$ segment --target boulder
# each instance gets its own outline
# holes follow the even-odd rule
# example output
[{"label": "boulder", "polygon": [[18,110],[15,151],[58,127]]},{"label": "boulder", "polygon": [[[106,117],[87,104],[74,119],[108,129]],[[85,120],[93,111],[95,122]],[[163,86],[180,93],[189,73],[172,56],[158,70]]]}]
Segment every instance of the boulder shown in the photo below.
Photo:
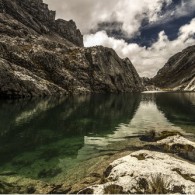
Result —
[{"label": "boulder", "polygon": [[105,172],[104,176],[105,176],[103,184],[97,185],[92,186],[80,191],[79,193],[83,193],[90,190],[91,193],[98,194],[103,194],[107,193],[111,194],[120,193],[134,193],[138,194],[143,193],[150,193],[154,194],[159,193],[163,194],[168,193],[180,193],[195,194],[195,165],[163,153],[145,150],[140,150],[142,151],[134,152],[129,155],[114,161],[115,162],[111,163]]},{"label": "boulder", "polygon": [[161,146],[164,150],[164,151],[173,153],[178,155],[184,158],[192,161],[195,162],[195,143],[179,135],[175,136],[172,136],[168,137],[165,139],[158,141],[157,144]]}]

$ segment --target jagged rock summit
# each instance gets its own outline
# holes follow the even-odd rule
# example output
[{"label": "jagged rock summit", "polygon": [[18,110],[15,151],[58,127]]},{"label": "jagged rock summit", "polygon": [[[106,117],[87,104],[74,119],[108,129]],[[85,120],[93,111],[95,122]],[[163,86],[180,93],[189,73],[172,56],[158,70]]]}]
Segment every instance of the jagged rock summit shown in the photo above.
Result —
[{"label": "jagged rock summit", "polygon": [[150,80],[150,84],[152,83],[156,86],[162,89],[168,90],[181,91],[195,91],[195,45],[187,48],[181,52],[178,53],[169,59],[169,60],[165,65],[157,74],[154,78]]},{"label": "jagged rock summit", "polygon": [[[71,20],[67,21],[61,19],[55,20],[56,12],[48,9],[48,5],[41,0],[0,0],[1,25],[2,27],[0,33],[12,36],[24,37],[30,34],[39,35],[43,35],[48,34],[53,35],[57,34],[78,46],[83,47],[83,37],[81,33],[77,28],[75,23]],[[7,26],[4,25],[7,24]]]},{"label": "jagged rock summit", "polygon": [[67,21],[60,19],[55,20],[55,12],[48,9],[48,5],[44,4],[42,0],[0,0],[0,97],[18,98],[23,97],[42,96],[58,94],[98,93],[124,92],[139,91],[143,89],[141,80],[131,62],[127,59],[120,59],[114,50],[102,47],[83,48],[83,37],[81,33],[77,28],[73,20]]}]

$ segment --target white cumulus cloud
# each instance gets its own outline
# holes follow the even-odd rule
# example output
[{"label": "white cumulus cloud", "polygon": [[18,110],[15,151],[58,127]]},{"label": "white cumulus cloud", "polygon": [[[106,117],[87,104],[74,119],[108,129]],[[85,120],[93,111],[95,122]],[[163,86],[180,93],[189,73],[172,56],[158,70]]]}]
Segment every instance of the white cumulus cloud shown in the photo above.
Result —
[{"label": "white cumulus cloud", "polygon": [[101,45],[114,48],[121,58],[129,57],[135,66],[140,75],[150,77],[154,76],[157,72],[166,62],[172,55],[191,45],[195,44],[195,40],[194,36],[195,30],[195,19],[192,20],[190,24],[187,24],[181,27],[178,34],[178,39],[170,41],[164,31],[160,32],[159,35],[158,40],[148,48],[139,46],[138,44],[129,44],[122,40],[118,40],[115,38],[110,37],[103,31],[98,32],[95,34],[90,34],[90,30],[97,27],[98,23],[105,22],[120,22],[122,25],[122,29],[127,39],[128,38],[132,38],[139,34],[139,32],[143,19],[148,19],[150,25],[158,25],[180,17],[194,13],[195,0],[181,0],[182,3],[176,5],[171,9],[162,14],[161,9],[172,4],[174,0],[96,0],[44,0],[44,2],[49,4],[49,8],[57,11],[57,18],[62,18],[66,20],[74,19],[78,27],[84,35],[85,46],[90,46]]},{"label": "white cumulus cloud", "polygon": [[151,77],[155,75],[159,69],[163,66],[170,57],[176,53],[184,49],[188,46],[195,44],[195,17],[190,23],[185,25],[181,27],[178,34],[178,38],[176,40],[170,41],[164,31],[160,32],[159,35],[158,40],[154,43],[148,48],[139,46],[138,44],[129,44],[122,40],[118,40],[114,38],[108,36],[105,31],[97,32],[96,34],[86,35],[84,37],[84,43],[86,47],[101,45],[112,48],[117,52],[119,56],[123,58],[128,57],[132,62],[141,76]]},{"label": "white cumulus cloud", "polygon": [[138,33],[140,27],[143,19],[148,18],[150,23],[156,22],[159,18],[159,14],[161,10],[164,5],[169,5],[173,0],[96,0],[98,1],[92,0],[44,0],[45,3],[48,3],[50,8],[57,11],[57,18],[63,18],[67,20],[72,19],[76,22],[79,29],[81,29],[82,33],[86,34],[92,29],[97,27],[98,23],[106,21],[117,21],[122,23],[122,30],[130,37],[134,36],[135,33]]}]

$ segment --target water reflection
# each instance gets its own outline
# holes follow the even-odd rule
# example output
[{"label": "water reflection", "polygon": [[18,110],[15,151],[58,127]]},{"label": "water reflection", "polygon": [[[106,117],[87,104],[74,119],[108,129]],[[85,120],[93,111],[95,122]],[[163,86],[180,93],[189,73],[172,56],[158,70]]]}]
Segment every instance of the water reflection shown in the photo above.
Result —
[{"label": "water reflection", "polygon": [[84,136],[88,135],[99,136],[105,136],[115,130],[115,127],[119,124],[128,122],[133,116],[139,104],[140,100],[140,95],[132,96],[134,95],[106,96],[98,95],[96,96],[86,96],[66,98],[54,98],[28,101],[6,102],[2,101],[0,104],[0,147],[1,163],[10,159],[16,155],[26,151],[32,150],[38,147],[38,146],[50,144],[64,138],[68,138],[67,148],[73,144],[77,138],[76,143],[79,142],[74,153],[67,151],[72,155],[76,155],[78,149],[82,147],[84,143]]},{"label": "water reflection", "polygon": [[[87,151],[87,152],[91,154],[98,154],[93,151],[98,151],[106,150],[106,147],[111,143],[116,141],[123,140],[126,138],[139,136],[145,134],[145,132],[153,130],[156,131],[165,131],[169,130],[176,131],[183,133],[183,134],[192,133],[195,135],[195,107],[193,106],[195,101],[195,96],[191,93],[179,94],[181,93],[152,93],[154,94],[148,93],[140,95],[141,100],[138,108],[133,118],[125,123],[121,123],[116,126],[115,131],[105,137],[100,137],[96,138],[88,136],[85,137],[85,147],[83,147],[80,153],[83,154],[80,156],[84,157],[83,153]],[[178,124],[178,120],[173,120],[178,118],[180,115],[180,124]]]},{"label": "water reflection", "polygon": [[163,112],[168,120],[173,123],[178,125],[179,124],[195,124],[195,93],[168,93],[166,94],[156,94],[156,101],[155,101],[157,105],[159,110]]},{"label": "water reflection", "polygon": [[115,142],[120,140],[124,140],[132,136],[139,136],[147,131],[154,130],[168,130],[186,131],[195,134],[195,93],[171,93],[158,93],[156,94],[134,94],[112,95],[103,95],[55,98],[34,100],[8,101],[0,101],[0,173],[9,170],[26,177],[35,178],[53,178],[61,173],[65,174],[74,163],[82,162],[83,159],[90,158],[95,156],[104,154],[108,149],[108,146],[113,145],[109,149],[113,151],[117,150],[119,146]]},{"label": "water reflection", "polygon": [[166,94],[157,94],[156,97],[156,104],[159,110],[164,114],[167,119],[167,120],[186,131],[195,135],[195,93],[168,93]]}]

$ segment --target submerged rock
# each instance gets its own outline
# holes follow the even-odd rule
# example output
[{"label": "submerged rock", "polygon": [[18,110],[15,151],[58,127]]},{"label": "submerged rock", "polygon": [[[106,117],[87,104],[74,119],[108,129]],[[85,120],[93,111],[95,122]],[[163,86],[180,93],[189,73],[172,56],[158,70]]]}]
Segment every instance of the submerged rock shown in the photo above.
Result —
[{"label": "submerged rock", "polygon": [[0,194],[6,194],[10,193],[19,192],[20,188],[21,187],[12,184],[6,183],[8,182],[0,181]]},{"label": "submerged rock", "polygon": [[88,188],[84,189],[84,191],[80,191],[80,193],[87,191],[93,192],[95,194],[104,194],[109,192],[132,193],[182,193],[195,194],[195,165],[189,163],[183,160],[180,160],[163,153],[145,150],[140,151],[136,152],[117,160],[110,164],[107,170],[109,169],[105,178],[105,183],[103,184],[92,186]]},{"label": "submerged rock", "polygon": [[195,143],[183,137],[181,133],[176,131],[163,131],[157,134],[156,132],[152,131],[150,132],[149,132],[145,135],[141,136],[140,140],[145,142],[147,143],[148,142],[150,144],[146,144],[142,147],[145,149],[157,151],[160,151],[168,153],[172,153],[178,156],[191,161],[194,162],[195,162]]},{"label": "submerged rock", "polygon": [[[195,181],[195,166],[191,158],[191,163],[184,160],[185,156],[181,161],[176,154],[182,157],[184,156],[178,154],[182,150],[184,154],[188,153],[194,156],[193,150],[194,146],[194,143],[178,135],[174,135],[163,139],[158,139],[152,142],[139,141],[139,138],[127,140],[129,146],[126,148],[111,155],[106,154],[90,159],[84,161],[80,164],[75,165],[66,173],[66,165],[67,161],[63,162],[61,157],[60,168],[56,168],[56,160],[53,161],[55,165],[50,164],[50,155],[44,163],[47,161],[47,168],[42,167],[43,160],[36,168],[31,169],[36,173],[35,177],[29,174],[26,175],[25,172],[20,172],[21,166],[25,166],[28,164],[31,168],[36,166],[28,163],[33,162],[25,158],[25,161],[21,161],[21,158],[17,159],[13,162],[19,172],[1,172],[0,177],[0,181],[6,182],[6,189],[8,193],[64,193],[75,194],[79,192],[80,194],[102,193],[114,194],[133,193],[193,193]],[[40,151],[40,155],[45,159],[46,155]],[[124,143],[124,139],[123,141],[114,143],[119,145]],[[171,133],[165,132],[161,132],[163,136]],[[48,150],[46,151],[55,153],[55,150]],[[175,144],[181,146],[175,148]],[[29,154],[36,159],[37,157]],[[165,154],[164,152],[168,152],[170,154]],[[141,150],[137,152],[133,152],[133,151]],[[28,167],[25,171],[29,171]],[[74,161],[70,160],[71,164]],[[37,178],[34,180],[30,178]],[[66,148],[65,146],[60,148]],[[147,150],[142,148],[148,148]]]},{"label": "submerged rock", "polygon": [[38,178],[46,178],[51,177],[51,178],[56,176],[63,171],[61,170],[63,169],[57,168],[53,168],[55,169],[44,170],[46,169],[41,170],[38,174]]}]

